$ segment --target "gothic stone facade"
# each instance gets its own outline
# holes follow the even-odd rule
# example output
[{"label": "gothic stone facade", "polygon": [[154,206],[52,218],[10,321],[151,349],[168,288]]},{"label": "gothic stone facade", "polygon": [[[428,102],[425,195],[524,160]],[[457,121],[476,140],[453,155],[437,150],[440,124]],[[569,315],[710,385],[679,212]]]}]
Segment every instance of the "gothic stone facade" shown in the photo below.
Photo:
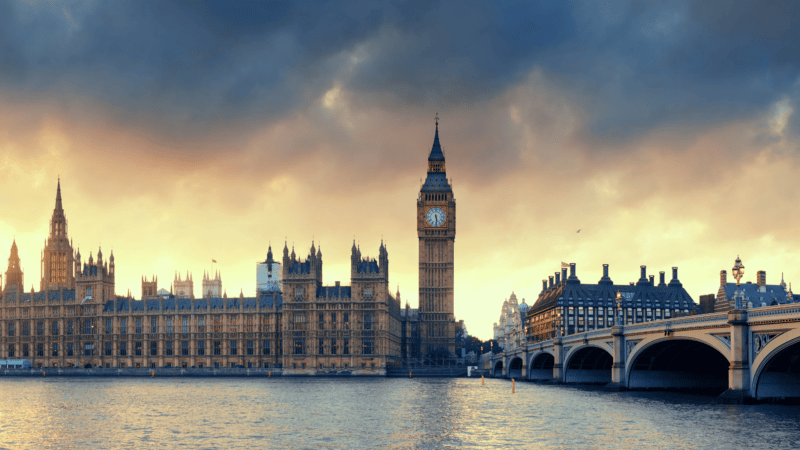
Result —
[{"label": "gothic stone facade", "polygon": [[312,252],[304,262],[284,250],[284,277],[289,280],[287,294],[263,291],[257,296],[186,298],[167,296],[139,300],[114,295],[114,262],[104,263],[100,251],[96,262],[91,258],[75,271],[76,288],[24,293],[10,290],[3,296],[0,308],[1,358],[30,359],[35,367],[239,367],[283,368],[283,374],[384,374],[387,364],[395,363],[400,353],[400,304],[388,291],[388,252],[381,244],[379,261],[360,257],[360,251],[354,249],[352,286],[322,286],[321,281],[321,252],[315,252],[312,244]]},{"label": "gothic stone facade", "polygon": [[105,262],[101,249],[84,263],[68,242],[59,182],[56,205],[43,257],[44,274],[41,291],[23,292],[23,278],[16,243],[12,244],[5,286],[0,301],[0,358],[30,359],[35,367],[249,367],[282,368],[284,374],[385,374],[387,364],[395,364],[400,356],[400,302],[388,291],[388,251],[381,242],[378,260],[361,257],[361,251],[354,245],[351,257],[351,286],[322,286],[322,253],[313,246],[305,262],[284,247],[283,268],[284,292],[259,292],[256,297],[220,297],[204,287],[205,297],[156,295],[157,280],[142,279],[143,300],[115,295],[115,265],[113,253]]},{"label": "gothic stone facade", "polygon": [[419,240],[420,308],[401,310],[399,294],[391,295],[388,284],[388,251],[382,242],[376,259],[364,258],[354,242],[351,254],[351,285],[322,285],[322,252],[312,244],[307,259],[301,260],[285,245],[282,264],[282,291],[258,291],[255,297],[219,295],[222,290],[219,274],[204,277],[202,298],[193,298],[191,277],[185,282],[176,276],[178,295],[157,290],[157,279],[142,278],[142,300],[115,295],[115,266],[113,252],[105,262],[101,250],[84,262],[68,239],[59,181],[49,236],[43,252],[41,290],[25,292],[16,243],[12,244],[5,286],[0,301],[0,358],[30,359],[35,367],[69,366],[116,367],[249,367],[282,368],[284,374],[381,374],[404,358],[418,358],[444,349],[454,354],[453,249],[455,234],[455,201],[445,173],[444,155],[439,144],[438,125],[428,164],[428,176],[417,200],[417,225]]}]

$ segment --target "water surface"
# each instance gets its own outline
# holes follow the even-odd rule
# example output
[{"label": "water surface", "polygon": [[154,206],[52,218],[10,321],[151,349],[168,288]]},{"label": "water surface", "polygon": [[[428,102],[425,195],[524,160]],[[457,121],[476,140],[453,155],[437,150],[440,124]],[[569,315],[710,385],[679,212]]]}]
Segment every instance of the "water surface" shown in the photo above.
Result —
[{"label": "water surface", "polygon": [[0,448],[239,448],[336,449],[415,448],[607,448],[611,449],[800,448],[800,407],[777,405],[718,405],[711,397],[641,392],[610,393],[594,389],[519,383],[513,395],[509,381],[488,379],[483,387],[479,379],[328,379],[294,378],[250,379],[228,378],[205,379],[113,378],[0,378]]}]

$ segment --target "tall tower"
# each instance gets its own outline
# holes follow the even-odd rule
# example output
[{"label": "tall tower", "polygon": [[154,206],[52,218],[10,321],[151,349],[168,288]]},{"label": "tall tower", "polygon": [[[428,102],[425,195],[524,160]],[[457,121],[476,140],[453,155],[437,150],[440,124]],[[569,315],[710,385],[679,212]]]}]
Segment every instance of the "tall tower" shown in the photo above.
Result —
[{"label": "tall tower", "polygon": [[202,294],[205,298],[206,296],[213,297],[220,297],[223,291],[222,286],[222,282],[220,274],[218,270],[217,270],[213,279],[210,276],[209,272],[204,272],[202,283]]},{"label": "tall tower", "polygon": [[428,161],[427,177],[420,191],[417,203],[417,226],[419,242],[419,307],[421,334],[421,351],[425,356],[444,349],[453,354],[455,349],[454,292],[454,247],[456,216],[456,206],[451,187],[446,177],[445,158],[439,140],[437,114],[435,135]]},{"label": "tall tower", "polygon": [[175,296],[179,298],[194,298],[193,281],[192,274],[187,271],[186,278],[182,279],[180,274],[176,272],[174,281],[173,283]]},{"label": "tall tower", "polygon": [[5,293],[17,292],[20,293],[24,292],[23,282],[24,278],[24,274],[20,266],[20,260],[15,240],[14,239],[12,245],[8,262],[8,268],[6,272],[6,276]]},{"label": "tall tower", "polygon": [[67,221],[63,210],[59,179],[58,183],[55,206],[51,220],[50,233],[42,253],[41,270],[42,276],[40,286],[41,291],[49,290],[70,289],[75,289],[73,248],[68,238],[67,229]]}]

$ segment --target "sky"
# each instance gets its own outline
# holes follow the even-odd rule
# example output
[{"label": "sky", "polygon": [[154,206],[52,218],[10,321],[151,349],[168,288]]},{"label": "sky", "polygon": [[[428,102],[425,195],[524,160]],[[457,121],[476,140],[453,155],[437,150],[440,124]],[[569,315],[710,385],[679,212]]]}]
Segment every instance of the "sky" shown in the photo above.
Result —
[{"label": "sky", "polygon": [[800,171],[800,6],[793,2],[706,1],[696,2],[473,2],[469,1],[345,2],[276,2],[0,1],[0,253],[17,243],[27,285],[39,290],[40,261],[60,177],[69,235],[85,260],[100,248],[116,257],[116,293],[141,297],[141,276],[158,276],[159,286],[168,290],[176,272],[192,272],[197,296],[204,270],[219,270],[227,295],[255,295],[256,262],[265,260],[269,244],[278,255],[285,243],[304,259],[312,242],[322,247],[324,284],[349,283],[350,248],[355,240],[364,256],[377,257],[381,239],[388,245],[390,288],[416,308],[418,295],[416,202],[433,139],[435,113],[457,204],[455,252],[455,314],[473,335],[487,340],[510,293],[532,305],[541,290],[541,280],[559,270],[562,261],[576,263],[580,280],[596,284],[605,262],[615,283],[637,281],[641,264],[652,274],[678,267],[680,280],[694,299],[718,290],[720,269],[730,271],[738,254],[747,268],[743,282],[765,269],[768,283],[800,281]]}]

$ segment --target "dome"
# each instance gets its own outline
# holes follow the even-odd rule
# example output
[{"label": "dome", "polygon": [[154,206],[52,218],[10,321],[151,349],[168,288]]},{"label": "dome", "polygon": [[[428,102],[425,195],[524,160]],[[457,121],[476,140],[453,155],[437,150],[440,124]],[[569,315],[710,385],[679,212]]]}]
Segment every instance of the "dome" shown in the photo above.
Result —
[{"label": "dome", "polygon": [[518,306],[518,310],[522,312],[528,312],[526,311],[530,308],[529,307],[525,302],[525,299],[523,297],[522,303]]}]

